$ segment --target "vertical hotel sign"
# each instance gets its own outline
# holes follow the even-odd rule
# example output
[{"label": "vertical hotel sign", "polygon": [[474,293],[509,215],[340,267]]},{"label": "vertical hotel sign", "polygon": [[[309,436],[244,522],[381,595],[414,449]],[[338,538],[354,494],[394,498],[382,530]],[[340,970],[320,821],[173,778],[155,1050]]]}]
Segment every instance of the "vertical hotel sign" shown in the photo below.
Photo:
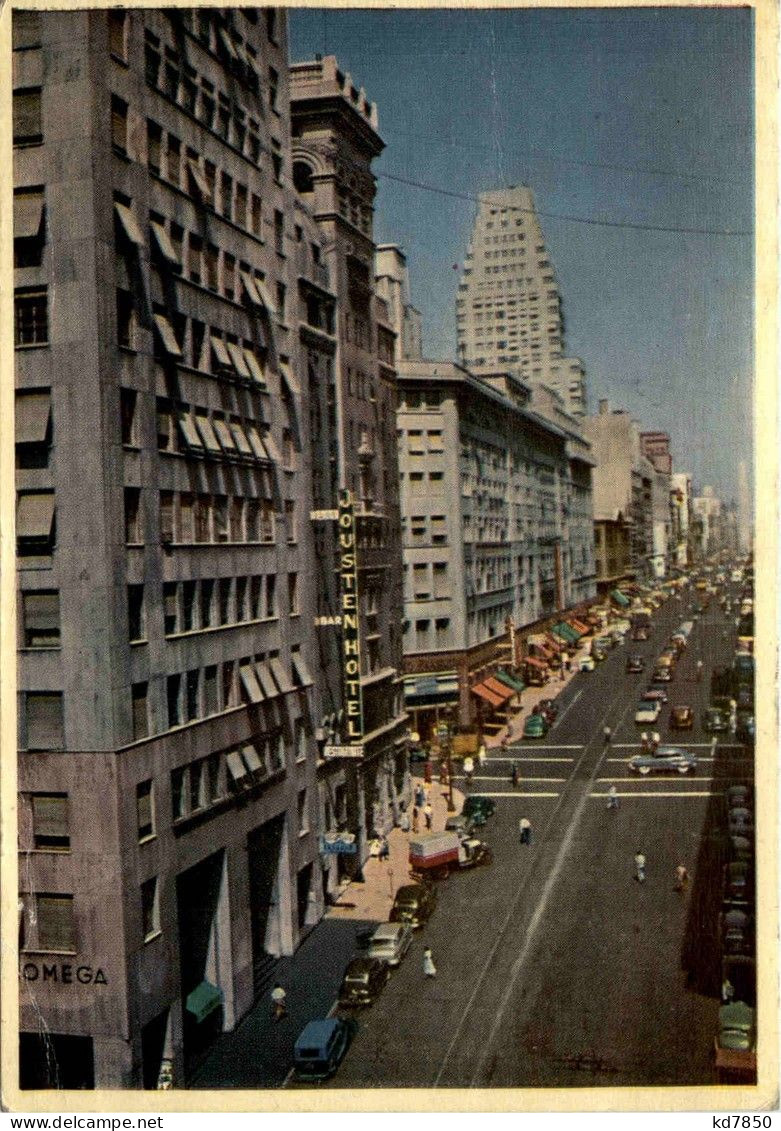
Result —
[{"label": "vertical hotel sign", "polygon": [[360,679],[360,657],[356,535],[355,517],[351,492],[344,488],[339,494],[338,518],[339,538],[339,565],[341,592],[342,660],[345,719],[343,735],[348,744],[359,744],[363,734],[363,715]]}]

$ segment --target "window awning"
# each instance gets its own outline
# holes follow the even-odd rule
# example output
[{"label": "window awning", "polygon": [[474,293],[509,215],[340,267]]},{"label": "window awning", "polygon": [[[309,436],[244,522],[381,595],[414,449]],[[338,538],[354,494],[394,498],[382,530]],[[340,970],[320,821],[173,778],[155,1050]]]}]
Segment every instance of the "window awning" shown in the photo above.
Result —
[{"label": "window awning", "polygon": [[265,697],[258,682],[253,664],[241,664],[239,671],[240,677],[243,689],[251,702],[262,702]]},{"label": "window awning", "polygon": [[41,492],[39,493],[19,493],[16,512],[16,532],[17,538],[47,540],[51,538],[52,527],[55,510],[55,492]]},{"label": "window awning", "polygon": [[286,694],[293,691],[294,687],[289,674],[278,656],[270,659],[269,664],[273,675],[280,692]]},{"label": "window awning", "polygon": [[251,424],[246,424],[246,432],[254,454],[258,460],[269,462],[271,458],[266,450],[261,437],[255,426]]},{"label": "window awning", "polygon": [[227,342],[227,350],[236,372],[245,379],[250,380],[251,376],[250,370],[245,359],[245,355],[243,349],[235,343],[231,342]]},{"label": "window awning", "polygon": [[215,418],[213,422],[216,433],[223,451],[227,454],[235,454],[237,450],[235,442],[231,431],[226,421],[220,418]]},{"label": "window awning", "polygon": [[160,313],[154,313],[153,317],[155,325],[160,336],[165,351],[171,356],[177,358],[182,358],[182,352],[177,340],[173,329],[166,316]]},{"label": "window awning", "polygon": [[202,1022],[223,1004],[223,993],[219,988],[204,980],[186,997],[185,1010],[192,1015],[198,1023]]},{"label": "window awning", "polygon": [[256,664],[256,673],[265,696],[269,698],[275,698],[279,693],[275,680],[269,667],[268,662],[263,661]]},{"label": "window awning", "polygon": [[188,172],[196,190],[204,202],[211,203],[212,199],[212,194],[203,172],[195,159],[189,158],[187,164]]},{"label": "window awning", "polygon": [[206,450],[214,454],[221,455],[222,451],[213,426],[209,418],[205,416],[195,413],[195,419],[196,425]]},{"label": "window awning", "polygon": [[203,445],[196,429],[194,420],[192,414],[185,412],[181,412],[178,417],[178,423],[184,439],[187,446],[197,451],[203,451]]},{"label": "window awning", "polygon": [[253,456],[253,450],[240,422],[230,420],[229,425],[238,449],[244,455]]},{"label": "window awning", "polygon": [[579,632],[581,636],[590,633],[590,626],[586,624],[579,619],[573,618],[571,622],[572,626]]},{"label": "window awning", "polygon": [[265,283],[260,280],[256,279],[255,286],[263,307],[264,307],[268,315],[272,316],[276,316],[276,305],[271,299]]},{"label": "window awning", "polygon": [[503,669],[499,668],[495,672],[496,679],[503,683],[513,691],[520,693],[525,689],[525,684],[520,680]]},{"label": "window awning", "polygon": [[630,601],[620,590],[616,589],[610,592],[611,599],[615,601],[621,608],[629,607]]},{"label": "window awning", "polygon": [[548,665],[534,656],[527,656],[524,662],[542,671],[547,671]]},{"label": "window awning", "polygon": [[471,691],[494,707],[501,706],[505,700],[502,696],[498,695],[484,684],[480,683],[471,687]]},{"label": "window awning", "polygon": [[228,771],[234,783],[239,784],[245,784],[248,773],[247,767],[238,751],[232,751],[227,754],[226,761]]},{"label": "window awning", "polygon": [[544,660],[548,661],[553,658],[554,654],[555,654],[553,650],[547,643],[536,642],[530,644],[530,647],[534,648]]},{"label": "window awning", "polygon": [[232,362],[224,341],[216,335],[210,335],[211,346],[218,365],[224,368],[232,369]]},{"label": "window awning", "polygon": [[259,362],[254,353],[250,350],[244,348],[243,352],[245,361],[250,373],[252,379],[262,391],[267,391],[267,383]]},{"label": "window awning", "polygon": [[230,58],[238,62],[238,53],[229,32],[223,27],[219,27],[219,39]]},{"label": "window awning", "polygon": [[577,633],[568,625],[565,623],[560,623],[552,627],[552,632],[557,635],[568,644],[575,644],[579,638]]},{"label": "window awning", "polygon": [[263,302],[257,288],[256,283],[252,276],[248,272],[241,270],[240,277],[246,294],[252,304],[257,307],[263,306]]},{"label": "window awning", "polygon": [[300,652],[291,652],[291,659],[294,673],[300,684],[304,687],[311,686],[314,682],[304,658]]},{"label": "window awning", "polygon": [[281,457],[275,441],[270,431],[266,431],[263,436],[263,443],[272,461],[277,464],[281,464]]},{"label": "window awning", "polygon": [[44,206],[44,197],[42,192],[15,193],[13,211],[13,235],[15,239],[31,239],[39,235],[43,218]]},{"label": "window awning", "polygon": [[492,676],[484,678],[483,685],[500,698],[503,703],[513,697],[514,692],[501,681]]},{"label": "window awning", "polygon": [[17,396],[15,418],[15,437],[16,443],[42,443],[46,440],[51,412],[51,397],[49,392]]},{"label": "window awning", "polygon": [[141,248],[145,246],[145,241],[142,233],[132,209],[118,202],[114,202],[114,208],[115,214],[126,237],[129,241],[137,247]]},{"label": "window awning", "polygon": [[161,255],[170,265],[178,270],[182,269],[182,263],[164,226],[158,222],[152,221],[150,225],[154,236],[156,245]]},{"label": "window awning", "polygon": [[260,758],[255,747],[250,744],[246,744],[241,749],[241,753],[244,761],[248,769],[251,774],[261,774],[266,770]]},{"label": "window awning", "polygon": [[301,397],[301,390],[296,379],[293,375],[291,370],[288,364],[284,362],[279,362],[279,372],[292,397]]},{"label": "window awning", "polygon": [[546,642],[549,648],[553,650],[556,655],[563,651],[565,646],[563,641],[558,637],[549,632],[550,633],[546,633]]}]

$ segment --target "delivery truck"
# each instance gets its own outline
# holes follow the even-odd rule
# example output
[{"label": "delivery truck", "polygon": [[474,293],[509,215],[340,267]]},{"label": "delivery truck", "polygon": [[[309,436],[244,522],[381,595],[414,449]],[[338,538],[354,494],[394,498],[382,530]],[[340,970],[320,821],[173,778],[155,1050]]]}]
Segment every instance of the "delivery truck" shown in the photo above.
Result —
[{"label": "delivery truck", "polygon": [[412,837],[410,841],[409,854],[410,876],[418,880],[431,880],[444,879],[453,871],[470,868],[482,864],[490,864],[492,860],[491,850],[485,843],[476,838],[461,839],[456,831],[442,831],[444,832],[420,834]]}]

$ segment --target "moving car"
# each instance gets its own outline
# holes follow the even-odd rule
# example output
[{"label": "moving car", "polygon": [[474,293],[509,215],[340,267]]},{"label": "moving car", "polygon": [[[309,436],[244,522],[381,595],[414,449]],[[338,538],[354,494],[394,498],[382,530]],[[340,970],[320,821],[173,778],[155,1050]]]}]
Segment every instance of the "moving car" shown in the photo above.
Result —
[{"label": "moving car", "polygon": [[692,729],[694,720],[694,713],[692,707],[685,705],[671,707],[670,718],[670,726],[674,729]]},{"label": "moving car", "polygon": [[469,795],[464,801],[462,808],[462,815],[471,821],[475,827],[485,824],[487,819],[493,815],[495,811],[495,801],[491,798],[479,795]]},{"label": "moving car", "polygon": [[296,1079],[303,1081],[321,1081],[333,1075],[344,1057],[357,1029],[357,1024],[353,1019],[328,1018],[309,1022],[296,1039],[293,1055]]},{"label": "moving car", "polygon": [[466,816],[462,813],[449,815],[446,819],[445,826],[445,831],[455,831],[461,839],[467,838],[471,835],[473,828],[473,822]]},{"label": "moving car", "polygon": [[658,719],[661,712],[661,703],[655,700],[644,698],[639,704],[635,714],[635,723],[640,724],[651,723],[655,723]]},{"label": "moving car", "polygon": [[683,748],[671,746],[660,746],[653,752],[635,754],[629,761],[628,768],[632,771],[645,775],[655,772],[677,772],[683,774],[696,772],[697,760],[695,755]]},{"label": "moving car", "polygon": [[585,655],[579,659],[579,670],[582,672],[593,672],[595,669],[595,657],[592,655]]},{"label": "moving car", "polygon": [[408,949],[412,941],[412,927],[405,923],[386,922],[379,925],[370,937],[367,950],[368,957],[382,960],[390,966],[397,966]]},{"label": "moving car", "polygon": [[415,929],[421,926],[431,915],[435,909],[437,900],[436,889],[431,885],[415,883],[402,886],[397,890],[389,916],[391,922],[406,922]]},{"label": "moving car", "polygon": [[649,628],[643,624],[633,629],[631,639],[635,642],[641,642],[649,640]]},{"label": "moving car", "polygon": [[628,657],[626,664],[626,671],[629,673],[642,673],[645,668],[645,660],[641,655],[633,654]]},{"label": "moving car", "polygon": [[351,959],[344,974],[339,994],[339,1005],[345,1008],[370,1005],[375,1000],[390,977],[390,969],[387,964],[379,959],[360,956]]},{"label": "moving car", "polygon": [[672,667],[667,666],[656,666],[653,672],[652,679],[652,683],[668,683],[672,681],[673,675]]},{"label": "moving car", "polygon": [[524,724],[523,731],[523,737],[529,739],[535,739],[544,737],[548,728],[545,720],[543,714],[530,714],[527,718]]},{"label": "moving car", "polygon": [[722,709],[714,707],[710,707],[704,712],[703,721],[704,729],[709,733],[717,733],[727,731],[729,724],[729,714]]},{"label": "moving car", "polygon": [[559,712],[559,706],[555,699],[545,698],[539,701],[538,707],[551,727],[555,721]]},{"label": "moving car", "polygon": [[668,701],[667,689],[660,687],[646,689],[643,696],[644,700],[655,701],[665,705]]}]

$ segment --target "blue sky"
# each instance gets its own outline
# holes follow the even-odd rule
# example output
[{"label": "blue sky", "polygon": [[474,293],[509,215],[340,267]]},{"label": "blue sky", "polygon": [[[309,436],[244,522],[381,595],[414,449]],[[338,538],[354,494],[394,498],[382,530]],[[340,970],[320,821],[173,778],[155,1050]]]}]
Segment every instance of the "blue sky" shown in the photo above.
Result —
[{"label": "blue sky", "polygon": [[455,356],[454,296],[476,208],[472,201],[398,183],[391,175],[468,197],[503,184],[531,185],[563,299],[567,350],[585,362],[591,410],[601,396],[631,410],[646,427],[670,430],[676,466],[730,496],[736,490],[738,461],[751,450],[753,236],[652,231],[567,222],[565,216],[661,227],[751,233],[753,222],[752,12],[748,9],[498,10],[310,10],[292,10],[289,23],[291,60],[333,53],[377,106],[386,150],[373,166],[379,178],[374,231],[378,242],[398,242],[408,254],[414,304],[424,313],[424,350],[431,358]]}]

